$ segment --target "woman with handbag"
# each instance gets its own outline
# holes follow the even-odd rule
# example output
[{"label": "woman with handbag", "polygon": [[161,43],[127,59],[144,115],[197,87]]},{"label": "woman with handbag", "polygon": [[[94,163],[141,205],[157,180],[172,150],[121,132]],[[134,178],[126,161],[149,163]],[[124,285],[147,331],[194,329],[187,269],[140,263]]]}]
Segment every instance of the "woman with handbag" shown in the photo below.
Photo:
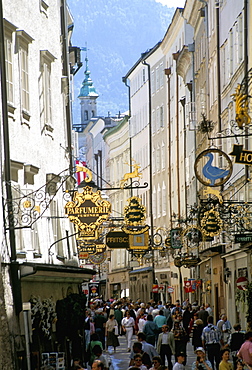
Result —
[{"label": "woman with handbag", "polygon": [[114,352],[116,352],[116,347],[118,347],[120,345],[118,339],[118,324],[113,313],[109,317],[108,321],[106,322],[105,329],[105,335],[107,339],[106,348],[107,350],[109,346],[113,346],[114,348]]}]

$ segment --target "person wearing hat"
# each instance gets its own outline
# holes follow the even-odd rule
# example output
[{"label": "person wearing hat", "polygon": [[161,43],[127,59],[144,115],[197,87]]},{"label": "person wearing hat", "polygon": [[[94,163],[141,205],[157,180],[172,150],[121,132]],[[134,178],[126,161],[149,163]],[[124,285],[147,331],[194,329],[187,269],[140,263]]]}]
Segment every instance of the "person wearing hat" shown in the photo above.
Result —
[{"label": "person wearing hat", "polygon": [[210,361],[208,360],[206,360],[205,351],[203,347],[198,347],[197,349],[196,347],[195,353],[197,356],[197,357],[196,361],[193,362],[191,370],[212,370],[212,365]]},{"label": "person wearing hat", "polygon": [[185,366],[183,364],[185,360],[185,353],[181,352],[177,354],[177,361],[173,366],[172,370],[185,370]]}]

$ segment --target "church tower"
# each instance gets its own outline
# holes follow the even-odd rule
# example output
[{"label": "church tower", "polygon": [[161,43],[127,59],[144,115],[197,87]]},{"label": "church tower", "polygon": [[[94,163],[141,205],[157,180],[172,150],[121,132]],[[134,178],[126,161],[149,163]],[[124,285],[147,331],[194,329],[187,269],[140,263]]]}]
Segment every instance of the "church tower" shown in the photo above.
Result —
[{"label": "church tower", "polygon": [[96,117],[97,115],[97,107],[96,100],[99,96],[96,92],[94,85],[93,87],[93,82],[90,76],[90,72],[88,66],[88,60],[87,55],[85,59],[86,63],[86,68],[84,73],[85,77],[83,81],[82,86],[80,90],[80,94],[78,96],[79,100],[80,98],[81,110],[81,130],[77,131],[82,132],[87,125],[91,118]]}]

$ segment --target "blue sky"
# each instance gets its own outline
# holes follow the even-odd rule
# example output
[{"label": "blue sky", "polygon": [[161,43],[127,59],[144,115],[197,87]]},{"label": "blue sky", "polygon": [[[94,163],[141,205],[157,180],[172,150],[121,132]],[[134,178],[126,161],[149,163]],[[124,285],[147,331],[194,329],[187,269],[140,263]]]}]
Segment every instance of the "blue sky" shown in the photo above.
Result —
[{"label": "blue sky", "polygon": [[167,5],[169,7],[184,7],[185,3],[185,0],[156,0],[156,2],[158,2],[164,5]]}]

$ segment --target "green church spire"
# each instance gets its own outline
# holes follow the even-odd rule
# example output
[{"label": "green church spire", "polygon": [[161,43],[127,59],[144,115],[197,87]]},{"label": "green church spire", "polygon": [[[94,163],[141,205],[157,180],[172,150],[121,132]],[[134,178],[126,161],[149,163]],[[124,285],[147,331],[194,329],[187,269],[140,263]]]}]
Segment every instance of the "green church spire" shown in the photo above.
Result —
[{"label": "green church spire", "polygon": [[79,93],[78,98],[85,97],[98,97],[98,93],[97,95],[94,85],[93,87],[93,82],[90,76],[90,72],[88,66],[88,60],[87,55],[85,59],[86,63],[86,68],[84,73],[85,77],[82,83],[82,86],[80,90],[80,95]]}]

